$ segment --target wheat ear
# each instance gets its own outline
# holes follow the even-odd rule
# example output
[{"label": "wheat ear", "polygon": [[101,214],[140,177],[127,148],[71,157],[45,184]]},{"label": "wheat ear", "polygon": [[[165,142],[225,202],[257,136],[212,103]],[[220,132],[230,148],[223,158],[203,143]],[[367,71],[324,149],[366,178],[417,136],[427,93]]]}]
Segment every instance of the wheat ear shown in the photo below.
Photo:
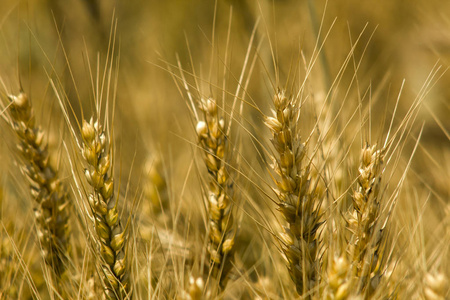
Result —
[{"label": "wheat ear", "polygon": [[205,299],[203,296],[204,284],[204,280],[200,277],[196,278],[192,276],[190,276],[189,281],[189,286],[187,291],[183,291],[178,299],[181,300],[200,300]]},{"label": "wheat ear", "polygon": [[111,167],[111,162],[110,147],[106,135],[98,121],[94,122],[92,118],[89,123],[83,119],[82,133],[83,143],[82,154],[89,166],[85,171],[85,176],[89,184],[93,188],[93,192],[89,194],[89,203],[93,214],[102,263],[101,270],[104,286],[104,294],[107,299],[124,299],[128,297],[129,285],[128,281],[129,277],[129,271],[127,268],[126,234],[121,224],[117,207],[117,202],[114,198],[114,183],[113,179],[109,174]]},{"label": "wheat ear", "polygon": [[167,218],[170,214],[169,199],[167,182],[163,171],[163,167],[160,156],[153,156],[148,159],[146,169],[147,175],[147,179],[146,183],[144,187],[144,194],[145,198],[149,201],[152,211],[155,216],[161,216],[162,212]]},{"label": "wheat ear", "polygon": [[444,300],[447,295],[449,291],[448,279],[444,273],[434,273],[428,272],[430,273],[426,273],[424,280],[424,295],[426,300]]},{"label": "wheat ear", "polygon": [[49,163],[49,155],[47,150],[47,146],[44,142],[44,132],[36,125],[32,107],[27,95],[21,92],[18,96],[8,96],[11,102],[10,107],[10,124],[17,135],[20,141],[17,146],[19,151],[24,159],[23,170],[28,179],[32,196],[38,205],[35,208],[35,216],[38,226],[38,234],[45,262],[53,269],[58,278],[66,271],[67,265],[67,261],[70,251],[70,247],[69,240],[70,236],[69,219],[69,203],[67,189],[63,184],[58,177],[58,173]]},{"label": "wheat ear", "polygon": [[353,194],[353,213],[349,220],[350,228],[353,233],[351,248],[351,254],[353,262],[353,275],[360,281],[358,289],[362,292],[372,293],[380,276],[379,267],[381,260],[382,229],[378,229],[378,221],[380,218],[380,186],[384,153],[384,149],[380,150],[376,150],[376,145],[371,146],[367,145],[361,152],[360,165],[358,169],[359,175],[357,181],[357,187]]},{"label": "wheat ear", "polygon": [[[14,248],[11,242],[10,237],[6,235],[4,231],[0,231],[0,271],[1,269],[0,280],[1,285],[0,288],[0,299],[19,299],[19,290],[16,283],[15,284],[14,279],[18,271],[17,262],[15,258]],[[0,205],[4,204],[3,203],[0,198]],[[0,196],[1,199],[1,193]]]},{"label": "wheat ear", "polygon": [[350,283],[347,279],[347,277],[349,266],[348,262],[345,256],[343,255],[338,257],[334,257],[331,263],[328,273],[328,282],[329,291],[328,295],[330,300],[342,300],[347,299],[350,291]]},{"label": "wheat ear", "polygon": [[204,151],[204,160],[210,176],[209,185],[208,205],[209,221],[209,242],[208,249],[213,267],[213,276],[217,278],[222,289],[226,286],[227,276],[232,267],[233,253],[233,249],[236,231],[233,218],[232,210],[233,206],[230,198],[232,194],[232,186],[226,163],[228,153],[227,148],[227,136],[225,132],[225,121],[223,117],[219,116],[217,104],[214,99],[210,98],[201,102],[201,108],[205,115],[205,121],[198,121],[196,128],[200,145]]},{"label": "wheat ear", "polygon": [[280,233],[281,247],[288,266],[289,273],[296,286],[298,294],[302,295],[310,291],[316,286],[318,279],[318,260],[317,255],[319,244],[317,232],[320,225],[319,206],[319,200],[315,192],[315,188],[311,188],[310,169],[310,164],[302,165],[306,152],[305,143],[301,142],[297,124],[299,113],[299,108],[293,100],[286,97],[283,91],[279,90],[275,95],[273,100],[275,108],[274,117],[266,117],[265,122],[271,131],[273,136],[271,140],[278,157],[271,157],[273,162],[272,167],[281,180],[275,180],[277,187],[275,191],[279,200],[278,204],[279,210],[289,225],[284,228],[284,232]]}]

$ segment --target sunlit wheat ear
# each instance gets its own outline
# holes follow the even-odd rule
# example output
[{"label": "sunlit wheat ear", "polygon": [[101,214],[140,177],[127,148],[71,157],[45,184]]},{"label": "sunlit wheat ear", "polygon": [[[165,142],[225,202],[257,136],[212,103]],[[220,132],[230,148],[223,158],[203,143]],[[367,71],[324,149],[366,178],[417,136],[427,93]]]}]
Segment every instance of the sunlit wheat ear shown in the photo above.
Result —
[{"label": "sunlit wheat ear", "polygon": [[356,288],[365,294],[369,294],[373,293],[379,281],[381,274],[380,266],[382,257],[382,250],[381,246],[383,237],[383,229],[379,228],[379,222],[381,210],[381,199],[380,186],[383,160],[385,153],[385,149],[376,150],[376,145],[371,146],[367,145],[361,152],[360,164],[358,171],[357,187],[353,195],[353,211],[348,221],[353,236],[351,240],[350,252],[353,268],[353,274],[357,279],[357,285],[353,288]]},{"label": "sunlit wheat ear", "polygon": [[232,182],[230,178],[226,163],[229,159],[229,155],[227,145],[228,138],[225,132],[225,119],[219,115],[217,104],[214,99],[210,98],[207,100],[203,100],[201,104],[201,108],[205,116],[205,121],[199,121],[196,127],[199,143],[203,151],[204,159],[209,175],[208,207],[209,221],[209,242],[208,249],[213,269],[212,274],[219,282],[221,288],[225,288],[227,281],[227,276],[232,267],[233,253],[236,231],[232,212],[233,202],[230,198],[233,194],[232,187]]},{"label": "sunlit wheat ear", "polygon": [[349,263],[344,255],[338,257],[334,257],[332,261],[327,275],[328,281],[327,283],[329,288],[328,295],[331,299],[336,300],[340,300],[347,299],[350,291],[350,284],[347,279],[347,275],[349,267]]},{"label": "sunlit wheat ear", "polygon": [[69,203],[67,189],[61,181],[57,171],[49,163],[49,154],[47,150],[47,146],[44,142],[44,132],[36,125],[33,110],[27,95],[23,92],[16,96],[9,96],[10,103],[9,110],[9,124],[16,133],[19,140],[17,147],[23,158],[23,164],[22,169],[28,179],[32,196],[36,202],[35,212],[35,216],[38,226],[38,235],[43,256],[45,261],[54,271],[59,279],[65,273],[70,252],[70,246],[69,241],[70,237],[69,220]]},{"label": "sunlit wheat ear", "polygon": [[448,296],[449,288],[449,283],[448,279],[444,273],[427,273],[424,278],[424,296],[426,300],[440,300],[449,299],[445,297]]},{"label": "sunlit wheat ear", "polygon": [[274,96],[273,101],[275,107],[274,116],[265,116],[265,122],[271,131],[273,137],[271,141],[276,152],[276,157],[271,157],[273,162],[271,166],[277,176],[275,180],[277,188],[275,189],[278,199],[279,210],[288,224],[279,235],[282,251],[287,264],[290,275],[295,284],[298,294],[302,295],[311,291],[317,286],[319,278],[319,266],[317,254],[320,242],[317,232],[320,226],[320,219],[319,212],[320,200],[316,193],[314,185],[311,185],[310,162],[305,161],[306,151],[306,145],[301,141],[298,129],[299,106],[292,98],[288,98],[280,89]]},{"label": "sunlit wheat ear", "polygon": [[85,171],[85,176],[89,184],[93,190],[89,195],[89,202],[94,218],[96,234],[96,240],[101,260],[101,274],[103,281],[105,298],[110,299],[124,299],[129,297],[129,271],[127,267],[127,236],[121,224],[117,207],[117,202],[114,198],[114,183],[113,179],[110,175],[112,158],[111,155],[110,146],[107,136],[99,122],[92,119],[89,123],[83,119],[82,132],[83,143],[82,154],[88,165]]},{"label": "sunlit wheat ear", "polygon": [[189,279],[189,285],[188,290],[181,293],[180,300],[198,300],[207,299],[210,297],[203,297],[204,283],[203,279],[201,277],[195,278],[192,275]]},{"label": "sunlit wheat ear", "polygon": [[95,282],[94,277],[92,277],[88,279],[86,284],[87,288],[87,295],[86,299],[89,300],[94,300],[98,299],[98,296],[96,292],[95,286]]}]

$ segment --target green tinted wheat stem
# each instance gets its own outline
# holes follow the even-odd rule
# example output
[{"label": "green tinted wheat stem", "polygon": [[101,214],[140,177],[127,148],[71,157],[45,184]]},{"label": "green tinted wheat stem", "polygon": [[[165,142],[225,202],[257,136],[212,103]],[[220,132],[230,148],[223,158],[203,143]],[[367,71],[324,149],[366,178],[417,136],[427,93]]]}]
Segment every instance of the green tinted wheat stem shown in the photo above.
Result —
[{"label": "green tinted wheat stem", "polygon": [[380,216],[380,186],[384,154],[384,150],[376,150],[376,145],[371,146],[367,145],[361,152],[361,156],[360,165],[358,169],[359,175],[357,181],[357,187],[353,195],[353,213],[349,220],[350,228],[353,233],[353,237],[351,247],[351,254],[353,262],[353,274],[359,280],[358,289],[369,295],[373,292],[376,287],[380,274],[379,265],[381,262],[381,254],[382,230],[377,227]]},{"label": "green tinted wheat stem", "polygon": [[230,198],[232,194],[231,182],[225,161],[228,159],[227,142],[228,138],[225,133],[225,122],[224,118],[219,116],[218,109],[216,102],[211,98],[202,102],[201,108],[205,115],[205,121],[199,121],[196,128],[201,148],[204,150],[204,160],[210,176],[209,185],[208,205],[209,221],[209,241],[208,250],[213,267],[213,276],[218,279],[221,288],[226,287],[227,276],[232,267],[233,253],[233,249],[236,231],[233,218],[232,210],[233,206]]},{"label": "green tinted wheat stem", "polygon": [[21,93],[17,96],[8,96],[11,102],[10,107],[10,124],[19,138],[18,149],[24,159],[22,168],[28,179],[32,196],[37,204],[35,211],[35,216],[38,226],[38,234],[43,256],[45,261],[54,271],[59,279],[67,269],[67,259],[70,252],[70,246],[69,241],[70,235],[69,222],[69,203],[67,190],[58,177],[58,172],[49,163],[49,155],[47,150],[47,146],[44,142],[44,132],[36,125],[32,107],[30,101],[25,93]]},{"label": "green tinted wheat stem", "polygon": [[123,228],[119,219],[119,215],[117,207],[117,202],[114,198],[114,183],[113,178],[109,175],[111,168],[111,162],[110,147],[106,135],[98,121],[95,124],[92,118],[89,123],[84,120],[82,130],[83,145],[82,154],[89,166],[85,171],[85,175],[89,184],[93,188],[93,192],[89,194],[89,203],[94,216],[95,226],[102,262],[101,274],[104,285],[104,294],[106,299],[123,299],[128,297],[129,287],[128,279],[129,273],[126,262],[127,258],[126,243],[127,239]]},{"label": "green tinted wheat stem", "polygon": [[299,113],[299,107],[293,100],[286,97],[283,91],[278,91],[274,97],[275,112],[273,117],[266,117],[265,122],[273,134],[272,143],[277,153],[277,157],[272,157],[272,167],[279,178],[276,182],[277,187],[275,191],[279,200],[278,205],[280,211],[288,224],[280,235],[282,250],[287,263],[290,275],[295,284],[299,296],[309,292],[317,285],[319,279],[317,254],[319,245],[317,231],[320,225],[319,220],[319,200],[315,192],[315,188],[311,188],[310,169],[310,164],[303,164],[306,151],[305,143],[301,142],[297,124]]}]

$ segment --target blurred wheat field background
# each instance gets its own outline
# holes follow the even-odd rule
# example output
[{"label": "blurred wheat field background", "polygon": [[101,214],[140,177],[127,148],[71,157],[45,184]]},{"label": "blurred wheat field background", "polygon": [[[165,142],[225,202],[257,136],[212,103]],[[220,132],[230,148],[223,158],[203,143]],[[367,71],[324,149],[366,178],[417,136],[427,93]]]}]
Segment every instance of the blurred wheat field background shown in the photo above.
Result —
[{"label": "blurred wheat field background", "polygon": [[450,200],[450,73],[450,3],[439,1],[305,1],[93,1],[5,1],[0,2],[0,71],[1,135],[0,160],[0,299],[276,299],[449,299]]}]

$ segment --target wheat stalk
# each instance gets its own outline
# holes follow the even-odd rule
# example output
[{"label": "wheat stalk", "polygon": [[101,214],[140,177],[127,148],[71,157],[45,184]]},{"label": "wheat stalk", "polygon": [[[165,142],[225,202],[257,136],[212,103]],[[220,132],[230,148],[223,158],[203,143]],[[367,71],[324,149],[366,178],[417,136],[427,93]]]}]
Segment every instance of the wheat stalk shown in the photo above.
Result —
[{"label": "wheat stalk", "polygon": [[114,183],[113,178],[109,175],[111,167],[111,162],[110,147],[106,135],[98,121],[94,122],[92,118],[89,122],[83,120],[82,132],[83,144],[82,154],[89,166],[85,171],[85,176],[89,184],[93,188],[93,192],[89,194],[89,203],[93,213],[100,254],[102,260],[101,269],[101,273],[104,285],[104,294],[107,299],[124,299],[129,297],[129,271],[127,268],[127,253],[126,248],[127,240],[126,233],[121,224],[117,207],[117,202],[114,198]]},{"label": "wheat stalk", "polygon": [[227,141],[228,137],[225,132],[225,121],[223,117],[219,116],[217,104],[214,99],[210,98],[201,102],[201,108],[205,115],[205,121],[198,121],[196,129],[200,145],[204,151],[204,160],[210,176],[209,185],[208,205],[209,221],[209,241],[208,250],[213,268],[212,275],[218,279],[221,288],[225,288],[227,281],[227,276],[232,267],[233,255],[233,248],[235,241],[236,231],[232,214],[233,202],[231,198],[232,192],[231,182],[227,168],[226,161],[228,156],[227,145]]},{"label": "wheat stalk", "polygon": [[353,194],[353,212],[348,220],[353,237],[351,240],[350,250],[353,263],[353,276],[359,280],[359,285],[358,289],[362,293],[373,294],[381,275],[380,269],[381,259],[382,230],[377,227],[379,223],[381,209],[380,208],[381,203],[380,186],[382,170],[382,166],[385,150],[376,150],[376,145],[371,146],[367,145],[361,152],[360,165],[358,169],[359,175],[357,181],[357,187]]},{"label": "wheat stalk", "polygon": [[31,194],[37,205],[35,208],[35,216],[38,226],[38,235],[44,260],[54,271],[59,281],[61,277],[65,272],[67,268],[67,262],[70,252],[70,246],[69,241],[70,237],[69,218],[69,202],[67,189],[59,178],[58,172],[49,163],[49,155],[46,144],[44,142],[44,133],[36,124],[32,107],[27,95],[22,92],[16,96],[12,95],[8,97],[11,102],[10,106],[9,123],[16,133],[19,140],[17,147],[23,158],[23,164],[22,169],[29,181]]},{"label": "wheat stalk", "polygon": [[311,291],[317,284],[319,278],[317,253],[319,246],[317,231],[320,225],[319,206],[319,200],[315,191],[315,187],[311,187],[310,164],[303,165],[306,152],[306,145],[301,141],[297,127],[297,123],[299,115],[299,108],[292,98],[287,98],[283,91],[278,90],[273,99],[275,108],[274,117],[266,116],[265,123],[271,131],[273,136],[271,140],[278,157],[271,157],[273,162],[272,167],[281,180],[276,180],[277,189],[275,191],[279,200],[278,204],[280,212],[289,224],[279,236],[282,242],[281,246],[288,268],[291,277],[295,284],[298,294],[302,295]]}]

